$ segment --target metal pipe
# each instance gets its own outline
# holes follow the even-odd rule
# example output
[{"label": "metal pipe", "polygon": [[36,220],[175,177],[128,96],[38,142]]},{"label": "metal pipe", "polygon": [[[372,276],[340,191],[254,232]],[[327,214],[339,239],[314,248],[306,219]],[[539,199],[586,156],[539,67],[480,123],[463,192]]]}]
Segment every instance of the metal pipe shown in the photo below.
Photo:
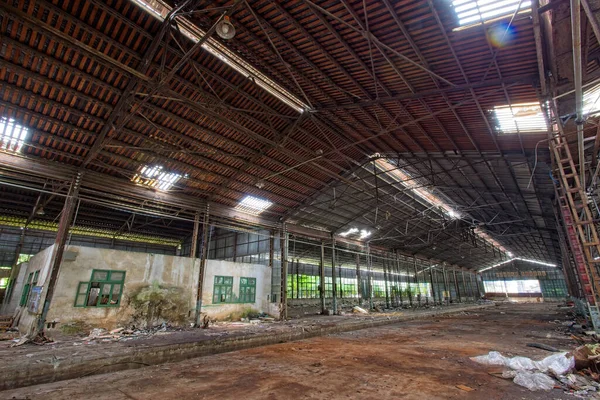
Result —
[{"label": "metal pipe", "polygon": [[573,55],[573,70],[575,94],[576,112],[576,121],[579,159],[580,175],[580,187],[585,191],[586,184],[585,177],[585,162],[584,143],[583,120],[583,98],[582,75],[581,35],[581,25],[580,0],[570,0],[571,12],[571,27]]}]

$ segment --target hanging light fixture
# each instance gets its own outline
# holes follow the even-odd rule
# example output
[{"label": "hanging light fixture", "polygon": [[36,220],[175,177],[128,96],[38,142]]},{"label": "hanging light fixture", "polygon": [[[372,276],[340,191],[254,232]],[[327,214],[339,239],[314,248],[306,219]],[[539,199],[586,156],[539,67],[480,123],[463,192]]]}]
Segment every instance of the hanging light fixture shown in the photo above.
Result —
[{"label": "hanging light fixture", "polygon": [[216,33],[223,39],[232,39],[235,35],[235,28],[231,22],[228,16],[226,16],[217,24],[216,29]]}]

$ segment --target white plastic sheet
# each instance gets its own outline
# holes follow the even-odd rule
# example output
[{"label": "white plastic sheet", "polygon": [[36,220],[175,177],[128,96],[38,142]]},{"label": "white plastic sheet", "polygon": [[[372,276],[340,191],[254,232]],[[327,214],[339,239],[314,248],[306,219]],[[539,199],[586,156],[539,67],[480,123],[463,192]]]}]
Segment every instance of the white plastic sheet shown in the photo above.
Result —
[{"label": "white plastic sheet", "polygon": [[557,353],[547,357],[540,361],[534,361],[529,358],[519,356],[510,358],[502,356],[499,352],[492,351],[487,355],[470,358],[476,362],[489,365],[502,365],[517,371],[530,371],[549,372],[557,376],[563,375],[573,369],[575,365],[574,357],[565,352],[561,353]]},{"label": "white plastic sheet", "polygon": [[557,353],[538,361],[531,360],[530,358],[517,356],[512,358],[503,356],[498,352],[492,350],[489,354],[470,358],[475,362],[488,365],[500,365],[505,366],[511,369],[515,372],[513,382],[530,390],[551,390],[554,386],[555,382],[547,373],[559,377],[567,373],[575,367],[575,360],[572,354],[566,353]]},{"label": "white plastic sheet", "polygon": [[555,381],[547,375],[543,373],[538,372],[534,372],[520,371],[516,375],[513,382],[519,385],[527,388],[532,391],[543,390],[549,390],[554,389]]}]

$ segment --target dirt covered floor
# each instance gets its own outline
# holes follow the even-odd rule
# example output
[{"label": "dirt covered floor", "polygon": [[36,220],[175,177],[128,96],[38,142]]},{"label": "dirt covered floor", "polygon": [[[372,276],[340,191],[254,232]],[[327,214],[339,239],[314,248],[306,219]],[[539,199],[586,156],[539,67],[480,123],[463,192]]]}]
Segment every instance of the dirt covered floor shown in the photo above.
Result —
[{"label": "dirt covered floor", "polygon": [[[577,344],[568,336],[558,331],[566,312],[552,304],[506,305],[375,328],[262,347],[138,369],[76,379],[0,392],[0,399],[88,399],[103,400],[138,399],[264,399],[554,399],[575,399],[557,388],[549,392],[532,392],[506,380],[488,374],[502,370],[498,367],[487,367],[472,362],[469,357],[485,354],[494,349],[505,355],[517,355],[540,359],[552,353],[525,345],[532,342],[541,343],[571,351]],[[457,385],[464,385],[475,390],[469,391],[459,389]]]}]

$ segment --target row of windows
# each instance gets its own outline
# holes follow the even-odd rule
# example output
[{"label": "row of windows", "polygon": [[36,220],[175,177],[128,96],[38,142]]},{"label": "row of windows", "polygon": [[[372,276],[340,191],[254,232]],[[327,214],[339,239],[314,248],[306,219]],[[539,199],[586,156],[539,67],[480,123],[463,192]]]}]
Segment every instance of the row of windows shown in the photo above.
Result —
[{"label": "row of windows", "polygon": [[233,294],[233,276],[214,276],[213,299],[212,304],[231,303],[254,303],[256,296],[256,278],[244,277],[240,277],[239,294],[237,297]]},{"label": "row of windows", "polygon": [[[288,298],[320,298],[320,293],[319,289],[320,283],[320,276],[300,274],[288,274],[287,287]],[[431,296],[430,283],[422,282],[417,285],[413,283],[400,282],[397,286],[388,281],[388,294],[402,296],[416,296],[419,294],[423,296]],[[358,297],[357,278],[344,278],[336,277],[336,297],[354,298]],[[385,280],[372,280],[373,297],[385,297]],[[329,298],[333,296],[333,281],[331,277],[325,276],[325,297]],[[368,297],[366,284],[367,282],[363,281],[364,287],[360,288],[363,297]]]}]

